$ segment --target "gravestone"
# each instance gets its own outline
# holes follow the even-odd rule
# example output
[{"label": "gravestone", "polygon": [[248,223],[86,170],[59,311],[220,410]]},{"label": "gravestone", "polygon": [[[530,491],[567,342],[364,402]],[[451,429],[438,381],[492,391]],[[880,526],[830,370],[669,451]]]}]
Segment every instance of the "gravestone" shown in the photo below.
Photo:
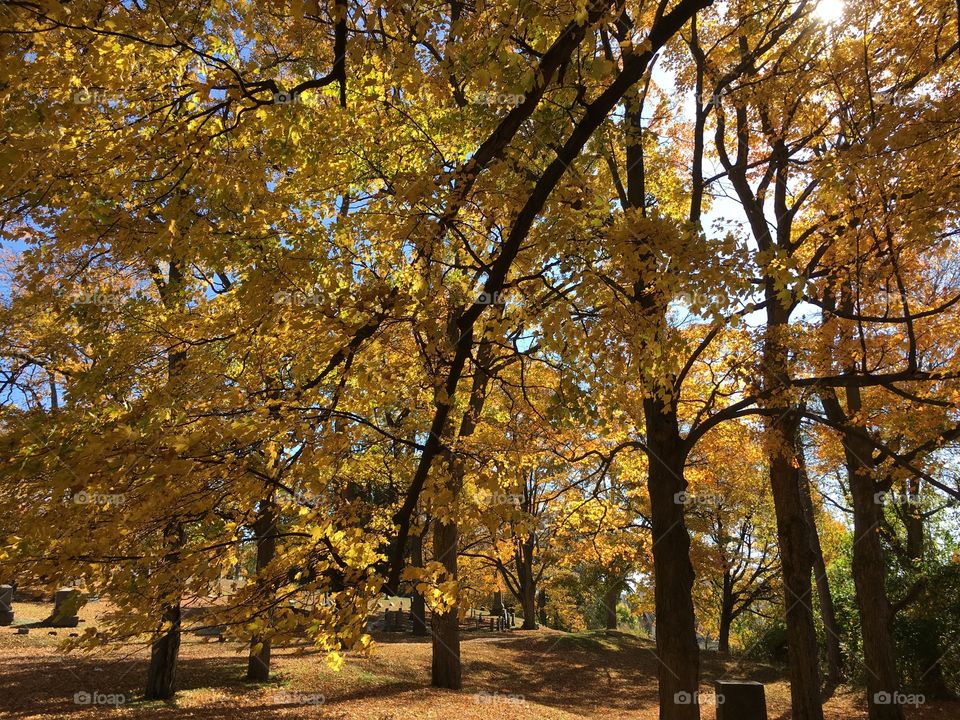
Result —
[{"label": "gravestone", "polygon": [[0,626],[8,626],[12,624],[14,620],[14,613],[12,608],[13,596],[13,586],[9,585],[0,585]]},{"label": "gravestone", "polygon": [[384,611],[384,632],[395,632],[397,623],[395,615],[396,615],[395,611],[388,609]]},{"label": "gravestone", "polygon": [[718,681],[715,686],[716,698],[716,720],[768,720],[766,708],[764,686],[758,682],[736,681]]},{"label": "gravestone", "polygon": [[43,624],[53,627],[77,627],[79,620],[77,613],[82,601],[81,593],[74,588],[60,588],[54,595],[54,612]]},{"label": "gravestone", "polygon": [[207,637],[221,637],[227,628],[222,625],[214,625],[212,626],[203,626],[196,629],[195,633],[200,636]]},{"label": "gravestone", "polygon": [[494,592],[494,597],[490,612],[493,615],[498,615],[502,614],[504,607],[502,601],[502,592],[498,590]]}]

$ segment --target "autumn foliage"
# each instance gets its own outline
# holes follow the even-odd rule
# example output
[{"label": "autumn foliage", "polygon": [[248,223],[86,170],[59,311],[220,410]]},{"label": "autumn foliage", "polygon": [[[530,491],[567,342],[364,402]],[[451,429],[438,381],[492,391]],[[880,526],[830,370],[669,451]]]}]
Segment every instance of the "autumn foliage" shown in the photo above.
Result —
[{"label": "autumn foliage", "polygon": [[[676,703],[677,694],[698,691],[700,646],[747,653],[763,648],[771,627],[784,629],[795,720],[822,719],[821,686],[844,679],[866,685],[871,720],[901,720],[902,707],[875,699],[911,685],[946,696],[960,688],[960,665],[947,647],[957,608],[924,609],[939,583],[955,583],[960,313],[960,71],[957,4],[847,0],[831,18],[829,0],[425,3],[184,1],[150,3],[6,2],[0,15],[0,236],[6,248],[0,328],[0,581],[52,591],[65,583],[110,600],[116,612],[75,640],[81,648],[140,642],[153,649],[146,696],[173,696],[180,633],[203,621],[250,645],[250,678],[268,677],[271,645],[307,636],[338,668],[345,653],[369,646],[368,621],[382,596],[411,595],[433,636],[433,684],[460,688],[460,621],[498,592],[517,608],[526,629],[634,625],[655,614],[662,719],[699,718],[697,703]],[[905,661],[901,634],[923,630],[932,647],[929,657]]]}]

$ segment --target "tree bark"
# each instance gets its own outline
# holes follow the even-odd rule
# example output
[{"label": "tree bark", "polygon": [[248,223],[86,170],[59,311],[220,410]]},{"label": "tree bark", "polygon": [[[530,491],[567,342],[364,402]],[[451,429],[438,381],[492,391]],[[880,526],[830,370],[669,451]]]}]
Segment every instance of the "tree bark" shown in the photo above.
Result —
[{"label": "tree bark", "polygon": [[894,698],[899,691],[899,676],[896,661],[896,651],[892,633],[893,613],[885,588],[886,563],[880,537],[883,504],[875,501],[875,486],[871,474],[856,461],[853,465],[848,456],[848,465],[851,469],[850,482],[854,513],[853,573],[862,632],[870,720],[904,720],[903,708],[895,702],[878,703],[877,699],[885,694]]},{"label": "tree bark", "polygon": [[[145,696],[148,700],[165,700],[172,699],[175,693],[179,649],[181,640],[181,607],[179,585],[173,599],[164,606],[161,617],[163,624],[158,638],[154,640],[151,646],[151,656],[148,668]],[[185,542],[185,532],[182,523],[176,522],[165,531],[165,540],[172,549],[165,557],[165,564],[175,567],[179,560],[180,550]]]},{"label": "tree bark", "polygon": [[169,623],[169,629],[160,636],[151,646],[151,656],[148,672],[145,696],[147,700],[165,700],[172,699],[175,692],[178,655],[181,637],[181,610],[179,600],[169,606],[164,612],[162,616],[164,623]]},{"label": "tree bark", "polygon": [[533,568],[535,548],[535,535],[529,534],[518,547],[517,567],[520,601],[523,614],[523,623],[520,629],[527,630],[537,630],[535,603],[536,597],[536,579]]},{"label": "tree bark", "polygon": [[[457,604],[440,613],[435,610],[432,614],[432,686],[457,690],[462,687],[460,653],[459,616]],[[456,523],[443,522],[435,519],[434,532],[434,556],[445,568],[447,578],[457,578],[458,529]]]},{"label": "tree bark", "polygon": [[655,605],[657,617],[656,644],[657,648],[660,714],[660,720],[698,720],[700,706],[695,702],[699,688],[699,648],[696,636],[692,590],[695,575],[689,554],[690,538],[685,523],[683,503],[677,499],[687,489],[684,474],[685,455],[675,407],[653,398],[645,398],[644,403],[649,463],[648,490],[651,502],[655,589]]},{"label": "tree bark", "polygon": [[919,503],[920,481],[915,478],[909,478],[907,488],[907,497],[909,501],[904,516],[904,520],[906,528],[906,547],[909,558],[914,565],[920,565],[924,557],[924,519]]},{"label": "tree bark", "polygon": [[[685,524],[684,505],[679,499],[687,486],[684,474],[686,447],[680,433],[675,394],[667,399],[655,390],[644,397],[643,404],[648,464],[648,492],[651,503],[651,515],[657,632],[659,720],[699,720],[699,653],[692,596],[694,572],[690,557],[690,536]],[[647,90],[634,89],[624,97],[626,126],[625,151],[627,166],[626,198],[628,206],[646,215],[646,200],[642,112]],[[660,342],[667,325],[667,304],[663,298],[658,297],[654,279],[641,278],[634,285],[633,302],[645,321],[655,325],[654,343]],[[641,245],[637,255],[642,259],[649,260]],[[673,377],[664,377],[664,386],[673,385]]]},{"label": "tree bark", "polygon": [[729,639],[732,623],[734,619],[734,609],[733,582],[730,571],[728,569],[724,574],[720,619],[719,626],[718,649],[719,653],[729,653]]},{"label": "tree bark", "polygon": [[536,611],[536,588],[532,581],[522,589],[522,600],[523,622],[521,626],[522,630],[537,630]]},{"label": "tree bark", "polygon": [[801,487],[801,496],[809,530],[811,550],[813,554],[813,568],[822,621],[824,628],[827,657],[827,683],[835,687],[842,679],[842,658],[839,625],[837,621],[822,548],[816,523],[812,500],[810,479],[807,473],[801,439],[797,440]]},{"label": "tree bark", "polygon": [[783,579],[793,715],[794,720],[823,720],[817,643],[812,603],[812,583],[813,558],[801,489],[797,444],[800,416],[787,394],[789,383],[788,355],[785,340],[790,310],[780,299],[772,279],[767,277],[764,297],[768,303],[763,356],[763,384],[769,395],[766,420],[770,479],[775,509]]},{"label": "tree bark", "polygon": [[605,612],[605,628],[608,630],[616,630],[618,626],[617,609],[621,593],[621,583],[617,578],[608,585],[604,594],[603,601]]},{"label": "tree bark", "polygon": [[[416,636],[427,636],[425,598],[414,586],[412,593],[411,606],[412,634]],[[423,567],[423,535],[415,532],[411,537],[411,562],[414,567]]]},{"label": "tree bark", "polygon": [[[181,580],[175,580],[177,586],[171,600],[162,608],[160,636],[154,640],[151,646],[151,657],[148,669],[145,693],[146,699],[172,699],[175,692],[178,656],[181,639]],[[176,257],[171,257],[166,282],[158,281],[161,298],[166,308],[175,311],[182,309],[185,280],[181,263]],[[186,541],[185,527],[179,519],[174,519],[165,527],[164,542],[169,549],[164,558],[164,564],[169,567],[176,567],[180,560],[180,553]],[[183,350],[171,350],[167,356],[167,381],[168,391],[174,391],[174,384],[181,373],[187,356]]]},{"label": "tree bark", "polygon": [[886,561],[880,535],[883,519],[882,495],[878,494],[873,456],[873,446],[866,434],[866,429],[861,423],[851,424],[850,417],[856,417],[862,407],[859,389],[851,385],[846,388],[846,413],[842,408],[834,391],[824,391],[821,395],[826,412],[831,421],[844,427],[842,442],[854,514],[854,532],[852,568],[861,627],[866,677],[869,720],[904,720],[902,706],[889,700],[898,696],[900,688],[893,631],[893,610],[886,592]]},{"label": "tree bark", "polygon": [[[253,526],[257,549],[256,566],[258,581],[262,581],[261,574],[275,556],[277,535],[277,508],[269,497],[261,501],[258,514]],[[247,672],[247,680],[265,682],[270,679],[271,639],[267,636],[254,636],[251,640]]]},{"label": "tree bark", "polygon": [[[432,684],[436,687],[460,689],[462,685],[460,657],[459,608],[457,601],[452,606],[441,612],[433,611],[432,616],[433,641],[432,646]],[[462,439],[473,435],[485,402],[488,378],[487,369],[491,360],[492,348],[490,341],[483,340],[478,346],[473,380],[467,408],[463,415],[457,434]],[[457,519],[455,515],[449,518],[434,518],[434,558],[443,564],[447,580],[458,579],[457,555],[459,551]],[[463,457],[447,451],[449,470],[446,489],[451,492],[455,503],[461,491],[466,470]],[[452,341],[458,332],[458,326],[452,322],[448,328]]]}]

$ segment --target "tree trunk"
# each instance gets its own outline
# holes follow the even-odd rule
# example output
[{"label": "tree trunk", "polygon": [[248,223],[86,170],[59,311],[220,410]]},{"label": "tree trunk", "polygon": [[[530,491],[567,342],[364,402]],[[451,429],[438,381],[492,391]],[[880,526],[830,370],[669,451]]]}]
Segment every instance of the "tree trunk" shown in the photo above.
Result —
[{"label": "tree trunk", "polygon": [[[777,519],[784,587],[784,596],[791,684],[792,707],[797,720],[822,720],[823,716],[820,695],[820,683],[818,663],[818,650],[812,606],[811,574],[813,567],[813,559],[809,544],[809,531],[804,517],[799,483],[792,454],[779,451],[770,463],[770,473]],[[793,424],[798,422],[795,412],[791,410],[773,426],[775,434],[773,441],[792,445]],[[786,427],[785,431],[777,432],[777,425]]]},{"label": "tree trunk", "polygon": [[814,571],[816,583],[816,587],[824,630],[827,655],[827,681],[830,685],[834,686],[842,681],[842,654],[840,640],[840,630],[833,603],[826,567],[818,534],[814,525],[812,534],[815,541],[813,548]]},{"label": "tree trunk", "polygon": [[521,630],[536,630],[538,626],[536,620],[536,590],[535,586],[532,582],[522,588],[522,600],[523,622],[521,626]]},{"label": "tree trunk", "polygon": [[[164,700],[172,699],[175,693],[178,656],[181,639],[181,613],[180,590],[178,586],[174,594],[174,599],[166,604],[161,615],[163,624],[159,637],[153,641],[145,691],[145,697],[149,700],[159,699]],[[165,540],[172,550],[163,558],[166,565],[175,567],[179,560],[179,554],[185,542],[185,530],[181,523],[177,522],[166,529]]]},{"label": "tree trunk", "polygon": [[546,626],[547,622],[546,604],[547,598],[545,590],[540,589],[537,596],[539,619],[541,625]]},{"label": "tree trunk", "polygon": [[605,612],[605,628],[608,630],[616,630],[618,626],[617,607],[621,593],[621,583],[617,578],[608,586],[604,594],[603,601]]},{"label": "tree trunk", "polygon": [[675,408],[653,398],[645,398],[644,403],[649,461],[648,488],[651,504],[657,628],[656,639],[658,666],[660,720],[699,720],[699,706],[696,701],[699,684],[699,647],[697,642],[692,592],[694,573],[689,554],[690,540],[684,517],[684,505],[678,498],[687,489],[684,477],[684,452]]},{"label": "tree trunk", "polygon": [[[935,641],[932,654],[929,658],[929,665],[925,664],[929,669],[923,674],[919,681],[925,699],[956,700],[957,696],[949,686],[944,675],[942,661],[947,652],[940,641]],[[938,623],[936,619],[930,622]]]},{"label": "tree trunk", "polygon": [[[162,607],[160,636],[152,641],[145,693],[146,699],[172,699],[175,691],[178,656],[181,637],[181,596],[180,581],[175,579],[177,586],[171,600]],[[162,301],[168,310],[178,311],[183,305],[182,293],[184,285],[184,277],[181,264],[175,256],[170,258],[167,280],[160,288]],[[164,530],[164,542],[169,549],[164,558],[164,566],[175,567],[179,563],[181,551],[186,541],[185,526],[178,520],[172,520]],[[167,369],[168,391],[175,392],[173,386],[181,372],[187,357],[184,350],[171,350],[167,357]]]},{"label": "tree trunk", "polygon": [[904,720],[903,707],[886,699],[895,697],[899,691],[899,676],[896,661],[896,651],[892,633],[893,613],[885,588],[886,563],[880,537],[880,529],[882,518],[882,504],[875,501],[875,485],[871,473],[859,466],[851,466],[848,458],[849,477],[854,511],[853,573],[863,641],[864,659],[867,669],[866,680],[870,720]]},{"label": "tree trunk", "polygon": [[535,547],[535,536],[531,534],[526,537],[521,545],[517,565],[521,607],[523,614],[523,623],[520,629],[527,630],[537,630],[535,603],[536,595],[536,580],[533,567]]},{"label": "tree trunk", "polygon": [[[459,624],[459,604],[456,599],[452,605],[441,612],[433,611],[432,616],[432,686],[459,690],[462,685],[461,674]],[[485,402],[488,378],[487,369],[491,360],[492,348],[490,341],[484,340],[478,346],[473,380],[467,408],[463,414],[457,434],[460,439],[469,437],[474,432]],[[434,559],[442,563],[445,569],[445,580],[456,581],[458,577],[458,537],[457,514],[444,518],[434,518]],[[455,511],[466,471],[463,457],[448,452],[449,474],[446,480],[446,489],[452,494]],[[450,323],[448,330],[453,347],[458,344],[460,331],[456,323]]]},{"label": "tree trunk", "polygon": [[[441,613],[435,610],[432,614],[432,686],[458,690],[462,687],[460,656],[459,618],[458,608],[456,604]],[[434,534],[434,557],[444,565],[447,579],[455,579],[457,575],[458,531],[456,524],[444,522],[435,519]]]},{"label": "tree trunk", "polygon": [[181,610],[179,601],[169,605],[163,614],[164,624],[169,623],[169,629],[160,636],[151,646],[151,656],[148,672],[145,696],[146,700],[168,700],[173,698],[176,687],[176,678],[181,632]]},{"label": "tree trunk", "polygon": [[763,386],[769,394],[766,423],[770,479],[775,508],[782,571],[790,673],[793,720],[823,720],[817,640],[812,605],[812,583],[813,557],[801,489],[797,443],[800,415],[788,396],[789,372],[786,335],[790,311],[780,300],[772,278],[766,280],[767,321],[763,360]]},{"label": "tree trunk", "polygon": [[907,494],[908,502],[904,518],[906,529],[906,545],[908,556],[914,565],[921,565],[924,555],[924,521],[922,511],[919,505],[920,480],[913,478],[909,478],[907,488]]},{"label": "tree trunk", "polygon": [[889,699],[896,697],[900,689],[893,629],[893,611],[886,592],[886,562],[880,535],[883,518],[882,495],[878,495],[873,456],[874,449],[866,434],[866,428],[858,424],[851,424],[849,418],[856,417],[862,406],[858,387],[846,387],[846,412],[842,408],[835,392],[826,390],[821,395],[829,420],[844,428],[842,440],[854,514],[854,539],[852,547],[852,569],[861,628],[866,676],[869,720],[904,720],[903,707]]},{"label": "tree trunk", "polygon": [[798,459],[800,472],[801,492],[810,538],[810,544],[813,555],[813,568],[820,609],[824,630],[827,655],[827,683],[835,687],[842,679],[842,658],[839,625],[837,621],[822,548],[817,528],[813,506],[810,481],[807,474],[802,443],[798,435]]},{"label": "tree trunk", "polygon": [[724,572],[723,591],[719,626],[718,649],[719,653],[729,653],[729,637],[734,615],[733,581],[729,570]]},{"label": "tree trunk", "polygon": [[[679,422],[674,396],[666,400],[660,395],[651,394],[644,397],[643,403],[648,463],[648,491],[651,503],[653,553],[657,631],[659,720],[699,720],[699,647],[697,642],[692,594],[694,572],[690,557],[690,536],[685,524],[684,505],[679,499],[687,485],[684,476],[686,449],[679,430]],[[636,88],[624,98],[627,124],[625,144],[627,186],[626,193],[627,205],[646,215],[646,200],[642,111],[647,91]],[[634,286],[633,303],[646,320],[655,324],[654,343],[659,343],[667,321],[667,306],[655,291],[653,280],[639,279]],[[638,245],[638,259],[650,261],[649,251]],[[664,377],[665,385],[672,386],[673,377]]]},{"label": "tree trunk", "polygon": [[[909,560],[915,571],[922,567],[925,551],[925,521],[922,509],[919,504],[920,482],[918,478],[912,477],[907,479],[907,504],[904,515],[907,538],[906,547]],[[920,689],[927,699],[955,700],[957,696],[949,687],[943,674],[942,660],[946,653],[940,642],[935,642],[932,655],[922,666],[929,667],[920,679]],[[937,619],[932,619],[928,622],[937,623]]]},{"label": "tree trunk", "polygon": [[[261,574],[275,556],[276,550],[277,531],[276,527],[277,517],[277,508],[269,497],[261,502],[258,514],[253,526],[257,549],[256,566],[258,581],[262,581]],[[271,638],[264,636],[254,636],[251,640],[251,645],[248,659],[247,680],[265,682],[269,680],[271,651]]]},{"label": "tree trunk", "polygon": [[[427,636],[425,600],[423,594],[414,587],[412,592],[411,605],[412,634],[416,636]],[[415,532],[411,537],[411,564],[415,567],[423,567],[423,535]]]}]

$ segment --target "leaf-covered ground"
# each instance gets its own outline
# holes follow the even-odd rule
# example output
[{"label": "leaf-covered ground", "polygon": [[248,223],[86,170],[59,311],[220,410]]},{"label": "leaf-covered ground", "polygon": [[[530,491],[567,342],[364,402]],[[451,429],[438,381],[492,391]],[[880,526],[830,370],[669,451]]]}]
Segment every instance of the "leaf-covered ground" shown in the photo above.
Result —
[{"label": "leaf-covered ground", "polygon": [[[504,633],[468,633],[462,647],[465,689],[459,693],[429,688],[430,644],[404,635],[384,635],[368,655],[351,655],[339,674],[328,668],[322,655],[309,648],[285,648],[274,651],[275,683],[254,686],[241,680],[246,665],[243,647],[186,635],[181,652],[180,691],[174,704],[140,701],[147,654],[133,644],[123,652],[64,655],[57,646],[72,630],[32,629],[28,635],[17,635],[14,628],[0,628],[0,718],[225,718],[326,718],[333,720],[485,719],[656,718],[656,661],[650,641],[630,634],[600,632],[570,635],[547,630]],[[704,653],[703,698],[712,698],[712,682],[719,677],[754,679],[766,683],[769,720],[789,720],[789,689],[779,668],[724,659],[714,653]],[[827,704],[827,716],[834,720],[867,718],[859,693],[841,688]],[[953,720],[960,716],[960,703],[929,703],[909,712],[910,720]],[[18,624],[40,619],[49,611],[49,605],[16,604]],[[99,704],[77,704],[77,693],[96,694]],[[703,707],[702,718],[714,718],[713,707]],[[104,704],[123,696],[123,704]]]}]

